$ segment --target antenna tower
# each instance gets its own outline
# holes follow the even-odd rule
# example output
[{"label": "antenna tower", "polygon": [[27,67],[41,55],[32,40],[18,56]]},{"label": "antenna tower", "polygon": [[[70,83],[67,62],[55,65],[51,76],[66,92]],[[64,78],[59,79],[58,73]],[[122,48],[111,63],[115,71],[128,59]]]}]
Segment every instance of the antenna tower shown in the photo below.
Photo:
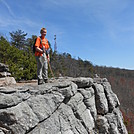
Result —
[{"label": "antenna tower", "polygon": [[54,52],[57,52],[57,46],[56,39],[56,35],[54,35],[55,44],[54,45]]}]

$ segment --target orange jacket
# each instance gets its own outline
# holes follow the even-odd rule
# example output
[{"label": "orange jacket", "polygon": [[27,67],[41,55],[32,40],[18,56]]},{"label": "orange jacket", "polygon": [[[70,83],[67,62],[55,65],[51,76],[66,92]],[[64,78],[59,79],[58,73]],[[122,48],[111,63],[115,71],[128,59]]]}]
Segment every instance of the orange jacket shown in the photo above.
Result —
[{"label": "orange jacket", "polygon": [[[42,49],[42,45],[43,44],[44,47],[45,45],[45,49],[48,50],[49,48],[48,40],[46,38],[42,38],[42,43],[41,45],[41,41],[39,36],[36,40],[35,47],[38,47]],[[35,51],[35,56],[41,56],[43,55],[39,52]]]}]

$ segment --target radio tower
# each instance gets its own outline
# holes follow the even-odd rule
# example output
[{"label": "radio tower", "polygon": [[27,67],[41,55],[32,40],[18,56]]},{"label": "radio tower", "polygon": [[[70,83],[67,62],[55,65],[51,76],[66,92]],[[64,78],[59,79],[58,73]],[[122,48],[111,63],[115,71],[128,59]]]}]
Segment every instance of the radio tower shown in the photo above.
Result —
[{"label": "radio tower", "polygon": [[56,39],[56,35],[54,35],[55,44],[54,45],[54,52],[57,52],[57,48]]}]

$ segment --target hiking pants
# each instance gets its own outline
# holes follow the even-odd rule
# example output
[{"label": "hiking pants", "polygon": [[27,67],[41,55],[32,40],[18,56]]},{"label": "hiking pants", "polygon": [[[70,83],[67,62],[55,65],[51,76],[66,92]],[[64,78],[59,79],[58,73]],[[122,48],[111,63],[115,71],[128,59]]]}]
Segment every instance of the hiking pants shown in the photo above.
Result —
[{"label": "hiking pants", "polygon": [[48,66],[47,59],[46,55],[42,56],[36,56],[37,66],[37,74],[38,80],[44,79],[48,79]]}]

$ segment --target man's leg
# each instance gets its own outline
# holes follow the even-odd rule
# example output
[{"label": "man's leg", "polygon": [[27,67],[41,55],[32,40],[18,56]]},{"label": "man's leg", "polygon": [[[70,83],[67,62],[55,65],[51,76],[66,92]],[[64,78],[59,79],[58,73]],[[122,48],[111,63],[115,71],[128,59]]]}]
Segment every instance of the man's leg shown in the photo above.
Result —
[{"label": "man's leg", "polygon": [[43,79],[42,75],[43,63],[41,58],[43,57],[39,56],[36,56],[37,66],[37,75],[38,81],[38,85],[43,84]]},{"label": "man's leg", "polygon": [[48,65],[47,58],[44,62],[42,75],[45,83],[49,82],[48,81]]}]

